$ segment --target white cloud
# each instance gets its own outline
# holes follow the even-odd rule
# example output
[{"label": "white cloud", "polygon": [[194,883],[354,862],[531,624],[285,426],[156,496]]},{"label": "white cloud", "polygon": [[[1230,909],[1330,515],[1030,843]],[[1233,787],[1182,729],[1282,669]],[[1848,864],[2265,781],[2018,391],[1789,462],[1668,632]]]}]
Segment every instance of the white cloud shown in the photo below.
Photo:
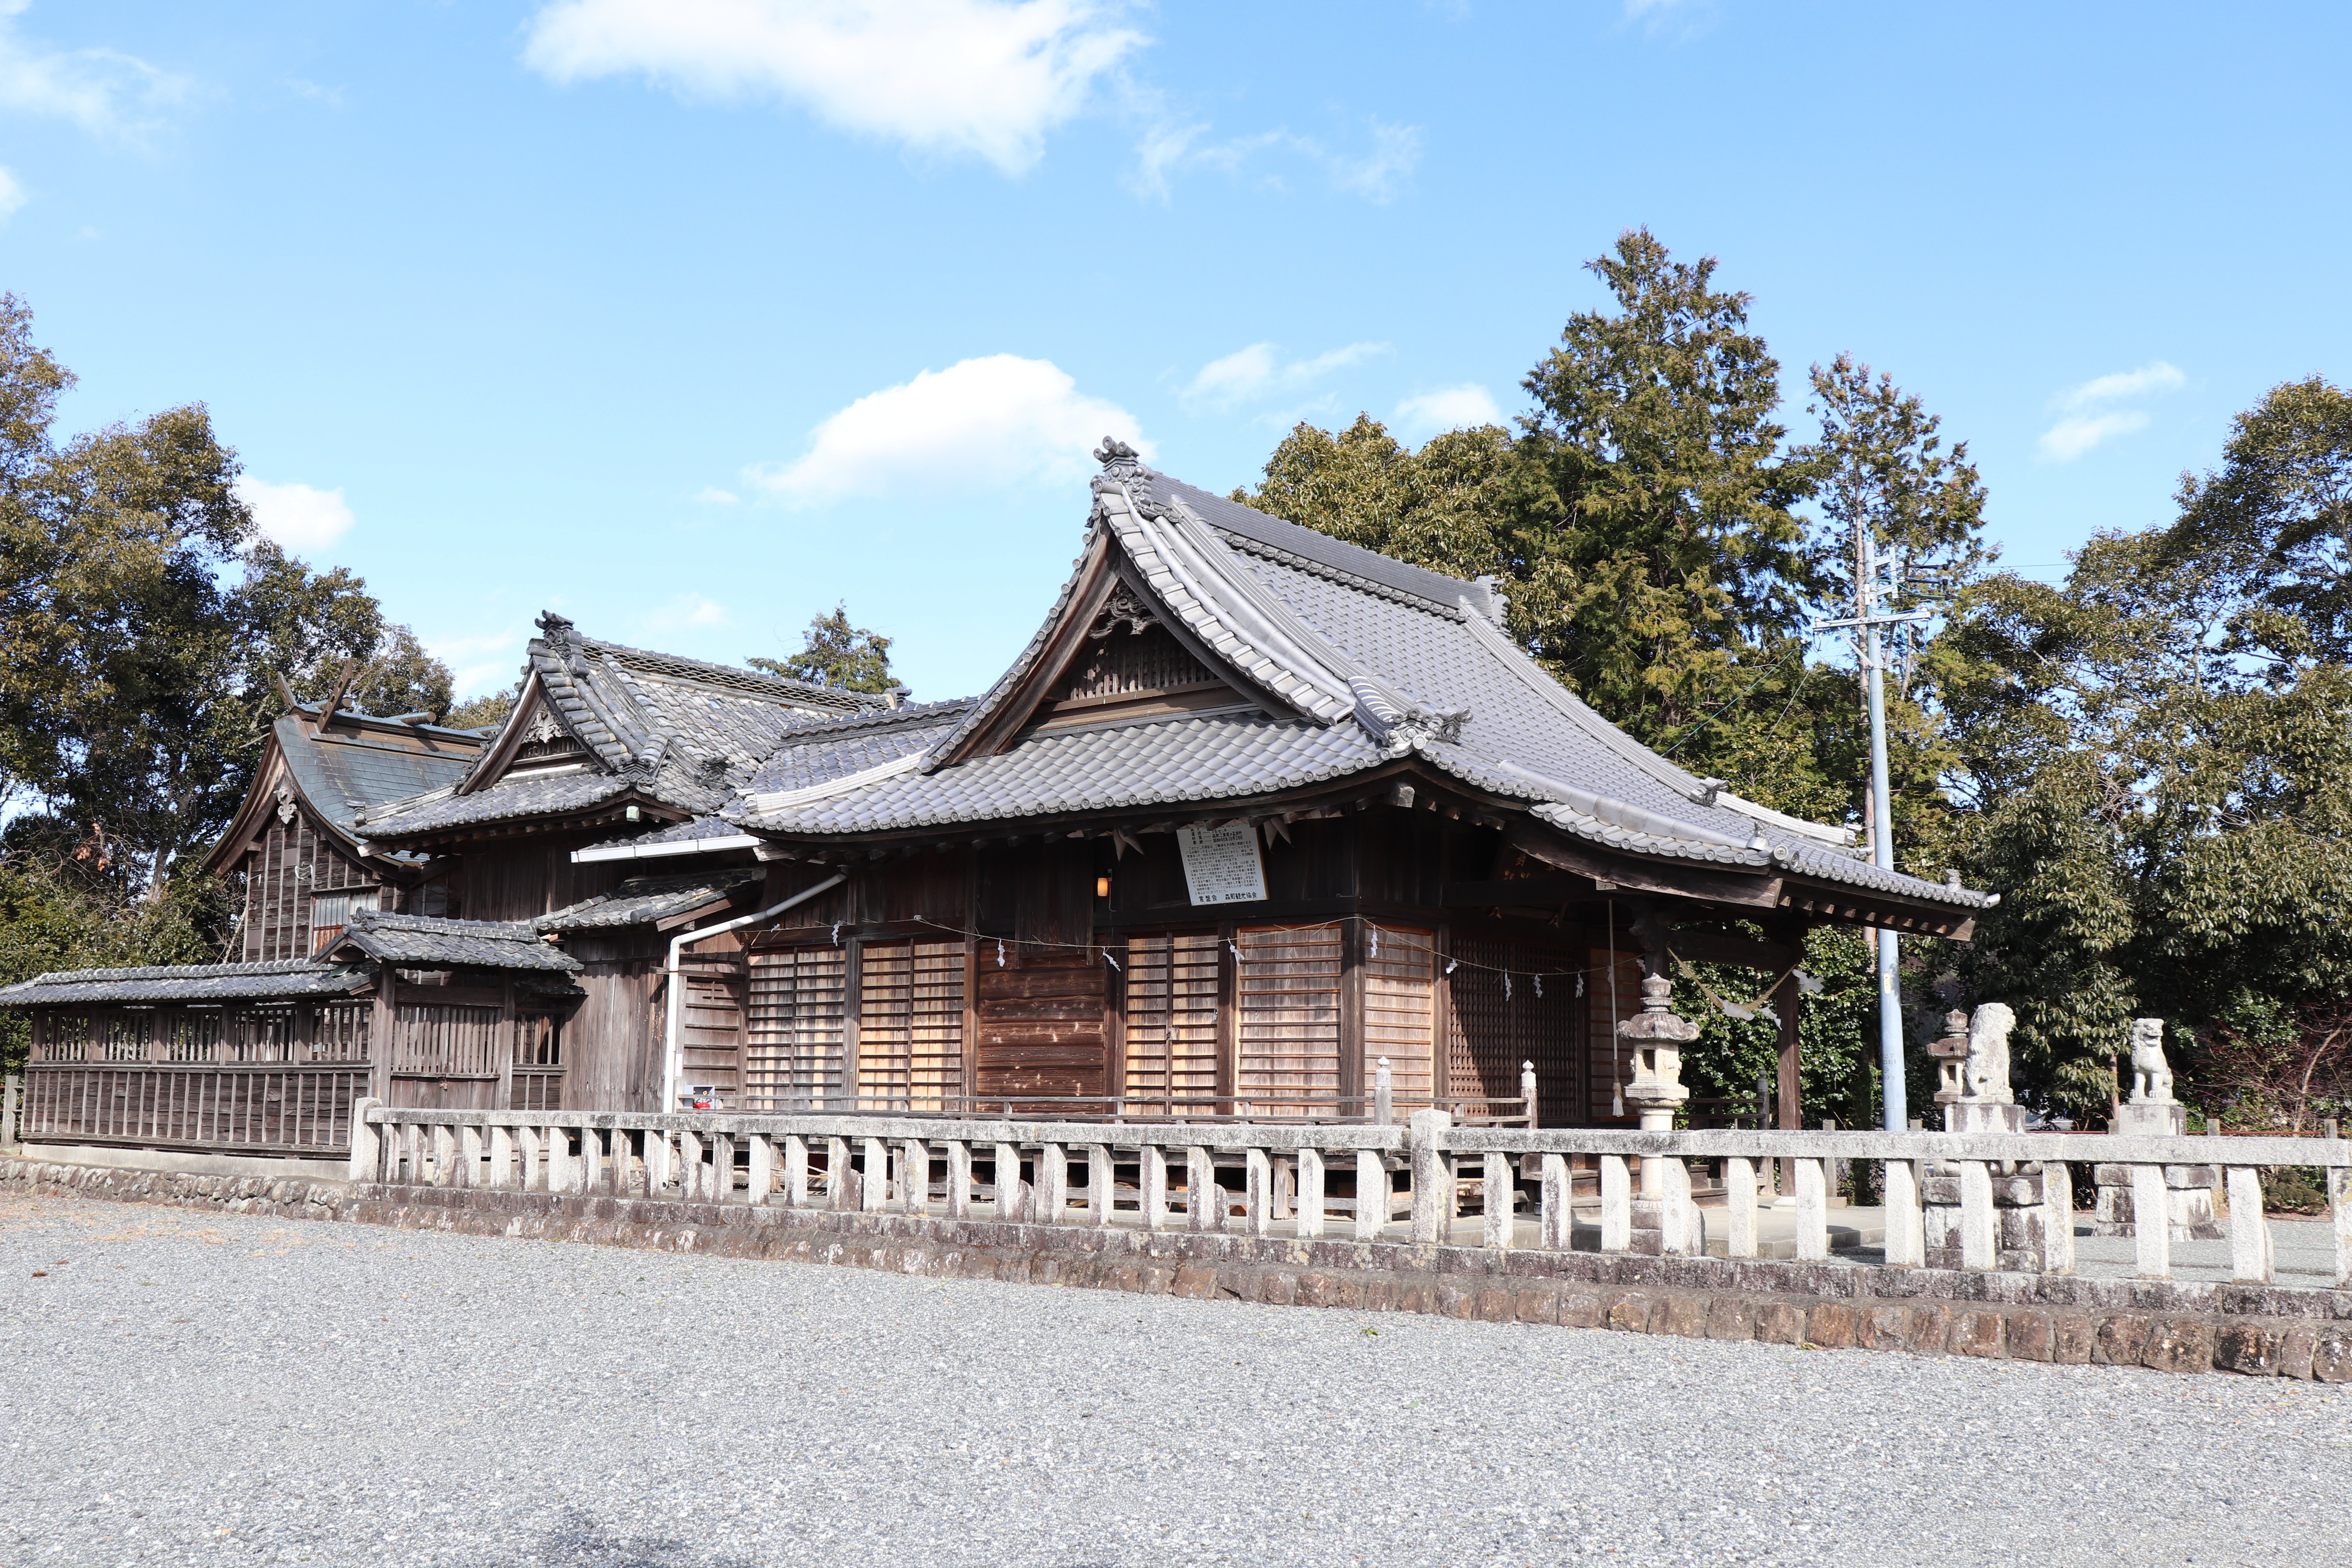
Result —
[{"label": "white cloud", "polygon": [[1112,403],[1078,395],[1074,379],[1050,362],[1003,354],[966,360],[860,398],[814,428],[807,454],[794,463],[751,470],[753,484],[795,505],[858,495],[942,493],[1075,479],[1093,470],[1090,450],[1106,436],[1116,436],[1150,455],[1134,416]]},{"label": "white cloud", "polygon": [[30,197],[11,170],[0,166],[0,222],[4,222],[25,205]]},{"label": "white cloud", "polygon": [[2160,359],[2137,370],[2098,377],[2070,391],[2061,398],[2059,405],[2069,410],[2079,410],[2181,388],[2187,379],[2179,370]]},{"label": "white cloud", "polygon": [[2137,432],[2148,425],[2151,416],[2142,409],[2115,406],[2176,391],[2187,384],[2185,375],[2177,368],[2159,359],[2133,371],[2105,374],[2069,389],[2053,400],[2052,408],[2063,416],[2040,437],[2039,449],[2045,460],[2070,462],[2111,438]]},{"label": "white cloud", "polygon": [[2064,418],[2043,433],[2038,446],[2042,456],[2056,462],[2072,461],[2110,438],[2137,432],[2149,424],[2149,415],[2137,409]]},{"label": "white cloud", "polygon": [[1102,0],[554,0],[532,17],[523,58],[528,66],[562,83],[639,72],[683,94],[721,99],[768,95],[798,104],[827,124],[933,154],[976,156],[1012,174],[1036,163],[1046,134],[1084,110],[1097,82],[1149,41],[1118,21],[1125,5]]},{"label": "white cloud", "polygon": [[332,546],[352,525],[354,519],[341,489],[322,490],[302,483],[275,484],[246,477],[236,481],[235,493],[251,510],[260,532],[289,552],[303,555]]},{"label": "white cloud", "polygon": [[1267,165],[1285,156],[1318,167],[1335,187],[1383,205],[1395,197],[1418,164],[1423,135],[1417,127],[1388,124],[1373,118],[1369,121],[1371,149],[1360,154],[1337,151],[1321,140],[1281,129],[1211,142],[1206,122],[1185,122],[1170,114],[1155,96],[1144,95],[1150,125],[1137,149],[1137,167],[1129,183],[1141,195],[1167,201],[1172,174],[1201,167],[1255,180],[1272,190],[1287,188],[1282,173]]},{"label": "white cloud", "polygon": [[695,500],[705,504],[728,505],[739,503],[740,498],[733,492],[716,486],[706,486],[696,495]]},{"label": "white cloud", "polygon": [[1473,383],[1433,389],[1409,397],[1398,405],[1393,418],[1400,430],[1416,438],[1470,426],[1502,424],[1504,416],[1494,397],[1482,386]]},{"label": "white cloud", "polygon": [[59,51],[19,36],[15,19],[29,8],[29,0],[0,0],[0,108],[46,118],[63,119],[102,139],[136,143],[161,127],[160,110],[184,98],[189,86],[185,79],[166,72],[137,58],[105,47]]},{"label": "white cloud", "polygon": [[1275,344],[1259,342],[1204,365],[1179,394],[1188,407],[1223,411],[1245,404],[1303,392],[1328,374],[1387,352],[1389,345],[1378,342],[1358,342],[1305,360],[1285,360]]}]

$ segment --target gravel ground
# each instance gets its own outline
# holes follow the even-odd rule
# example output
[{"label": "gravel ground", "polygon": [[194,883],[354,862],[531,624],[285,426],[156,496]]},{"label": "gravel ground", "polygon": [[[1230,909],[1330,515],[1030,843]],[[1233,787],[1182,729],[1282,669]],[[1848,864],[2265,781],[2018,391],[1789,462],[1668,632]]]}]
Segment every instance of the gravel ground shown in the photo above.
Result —
[{"label": "gravel ground", "polygon": [[2352,1390],[2241,1378],[1965,1362],[893,1277],[852,1270],[252,1219],[102,1203],[0,1197],[0,1321],[6,1449],[0,1563],[584,1564],[617,1568],[753,1564],[1614,1563],[2273,1563],[2329,1560],[2352,1543]]}]

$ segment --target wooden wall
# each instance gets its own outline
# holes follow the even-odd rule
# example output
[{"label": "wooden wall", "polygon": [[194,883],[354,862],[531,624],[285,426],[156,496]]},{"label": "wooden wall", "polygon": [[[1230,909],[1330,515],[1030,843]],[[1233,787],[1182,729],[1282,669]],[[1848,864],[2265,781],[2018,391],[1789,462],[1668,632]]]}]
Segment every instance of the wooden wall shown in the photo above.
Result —
[{"label": "wooden wall", "polygon": [[[969,941],[973,952],[962,1063],[970,1094],[1213,1098],[1270,1110],[1319,1103],[1353,1110],[1369,1101],[1379,1058],[1389,1057],[1400,1106],[1438,1099],[1517,1100],[1523,1061],[1536,1064],[1541,1114],[1549,1124],[1580,1124],[1607,1112],[1608,1086],[1592,1064],[1606,1058],[1609,1026],[1593,1016],[1591,933],[1580,920],[1507,922],[1442,905],[1445,884],[1514,873],[1498,835],[1426,813],[1381,810],[1296,823],[1263,849],[1269,900],[1213,910],[1192,905],[1173,835],[1152,833],[1121,855],[1105,839],[958,846],[851,864],[849,883],[802,905],[753,940],[750,996],[756,1099],[844,1104],[885,1095],[886,1079],[858,1067],[860,1032],[877,1027],[860,994],[870,944]],[[774,862],[763,899],[775,902],[835,873],[835,867]]]},{"label": "wooden wall", "polygon": [[698,868],[689,864],[674,868],[632,861],[573,864],[571,851],[609,839],[609,831],[571,834],[537,834],[442,853],[455,853],[458,864],[444,882],[449,901],[446,915],[471,920],[507,921],[532,919],[610,889],[630,876]]},{"label": "wooden wall", "polygon": [[[659,1105],[666,1023],[666,940],[647,927],[628,931],[577,933],[563,944],[565,952],[584,964],[575,981],[588,994],[564,1026],[564,1110],[651,1111],[667,1109]],[[712,963],[740,965],[739,951],[712,954]],[[687,1082],[712,1081],[694,1077],[695,1061],[689,1057]]]},{"label": "wooden wall", "polygon": [[981,956],[973,1015],[976,1024],[974,1092],[982,1099],[998,1096],[1102,1097],[1113,1092],[1107,1019],[1110,968],[1098,952],[1014,948],[1001,967],[991,952]]},{"label": "wooden wall", "polygon": [[379,879],[367,868],[342,853],[334,836],[320,827],[298,800],[290,824],[275,810],[267,818],[267,827],[238,863],[245,883],[245,909],[241,923],[239,958],[246,963],[309,957],[311,951],[310,894],[375,888]]}]

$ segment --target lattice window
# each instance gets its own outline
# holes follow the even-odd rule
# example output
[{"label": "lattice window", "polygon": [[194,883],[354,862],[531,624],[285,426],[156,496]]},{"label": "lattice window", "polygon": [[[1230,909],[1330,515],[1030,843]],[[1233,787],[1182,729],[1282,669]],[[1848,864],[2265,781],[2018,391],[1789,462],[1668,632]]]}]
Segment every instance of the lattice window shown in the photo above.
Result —
[{"label": "lattice window", "polygon": [[1218,1086],[1217,1037],[1220,942],[1213,932],[1131,936],[1126,962],[1126,1069],[1123,1093],[1128,1099],[1172,1105],[1188,1100],[1213,1101]]},{"label": "lattice window", "polygon": [[166,1016],[163,1042],[163,1060],[176,1063],[213,1063],[219,1059],[223,1030],[223,1016],[217,1009],[178,1010]]},{"label": "lattice window", "polygon": [[105,1015],[100,1037],[101,1059],[110,1062],[142,1062],[148,1058],[153,1030],[153,1014],[146,1011],[121,1011]]},{"label": "lattice window", "polygon": [[939,1110],[946,1099],[961,1094],[964,956],[961,942],[866,943],[861,957],[858,1042],[858,1097],[862,1109]]},{"label": "lattice window", "polygon": [[246,1063],[285,1062],[292,1059],[296,1019],[291,1006],[257,1006],[239,1009],[229,1017],[226,1054],[228,1061]]},{"label": "lattice window", "polygon": [[1435,1031],[1435,951],[1433,932],[1370,923],[1364,962],[1364,1093],[1370,1097],[1380,1059],[1385,1057],[1391,1064],[1393,1106],[1398,1116],[1432,1102]]},{"label": "lattice window", "polygon": [[514,1055],[509,1084],[509,1110],[552,1110],[562,1109],[564,1068],[562,1051],[562,1020],[549,1015],[521,1015],[514,1021]]},{"label": "lattice window", "polygon": [[745,1109],[787,1110],[844,1109],[843,1058],[846,956],[844,948],[826,946],[759,951],[750,954],[749,1003],[741,1099]]},{"label": "lattice window", "polygon": [[50,1013],[41,1019],[40,1060],[79,1062],[89,1060],[89,1047],[93,1024],[92,1016],[84,1012]]},{"label": "lattice window", "polygon": [[457,1077],[495,1077],[499,1071],[499,1008],[445,1004],[403,1004],[396,1010],[392,1070],[397,1073]]},{"label": "lattice window", "polygon": [[1239,932],[1236,993],[1239,1053],[1235,1097],[1259,1110],[1297,1111],[1336,1109],[1340,1079],[1339,992],[1342,965],[1341,927],[1335,923],[1300,930],[1244,930]]},{"label": "lattice window", "polygon": [[374,1009],[373,1004],[364,1001],[324,1004],[316,1009],[310,1058],[313,1061],[363,1062],[370,1060],[372,1026]]}]

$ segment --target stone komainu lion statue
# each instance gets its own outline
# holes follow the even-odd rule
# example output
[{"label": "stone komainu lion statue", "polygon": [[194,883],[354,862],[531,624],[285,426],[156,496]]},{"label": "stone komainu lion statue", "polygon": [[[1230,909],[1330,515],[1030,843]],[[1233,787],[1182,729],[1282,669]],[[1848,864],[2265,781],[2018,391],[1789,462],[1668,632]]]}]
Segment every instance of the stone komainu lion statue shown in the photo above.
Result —
[{"label": "stone komainu lion statue", "polygon": [[2012,1009],[2003,1003],[1985,1003],[1975,1009],[1969,1019],[1968,1053],[1963,1067],[1963,1091],[1966,1098],[1979,1102],[2014,1103],[2014,1094],[2010,1082],[2009,1036],[2016,1021]]},{"label": "stone komainu lion statue", "polygon": [[2130,1065],[2132,1075],[2131,1104],[2168,1104],[2173,1102],[2173,1076],[2163,1049],[2164,1020],[2157,1018],[2136,1018],[2130,1037]]}]

